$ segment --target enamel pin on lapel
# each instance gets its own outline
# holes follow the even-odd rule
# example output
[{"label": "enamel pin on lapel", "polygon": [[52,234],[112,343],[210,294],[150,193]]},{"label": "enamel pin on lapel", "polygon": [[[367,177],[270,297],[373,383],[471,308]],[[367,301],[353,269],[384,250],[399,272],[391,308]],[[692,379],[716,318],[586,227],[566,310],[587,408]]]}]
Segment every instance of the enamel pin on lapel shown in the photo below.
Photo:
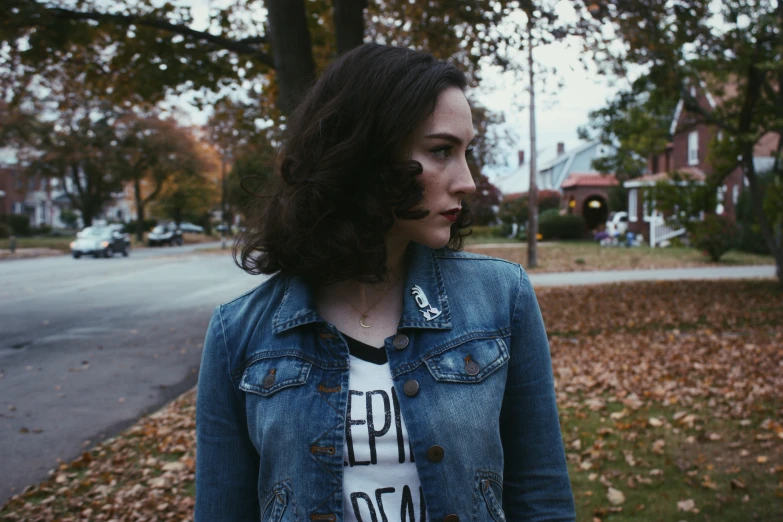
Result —
[{"label": "enamel pin on lapel", "polygon": [[431,306],[423,290],[416,284],[412,289],[412,294],[424,317],[428,322],[440,316],[443,312]]}]

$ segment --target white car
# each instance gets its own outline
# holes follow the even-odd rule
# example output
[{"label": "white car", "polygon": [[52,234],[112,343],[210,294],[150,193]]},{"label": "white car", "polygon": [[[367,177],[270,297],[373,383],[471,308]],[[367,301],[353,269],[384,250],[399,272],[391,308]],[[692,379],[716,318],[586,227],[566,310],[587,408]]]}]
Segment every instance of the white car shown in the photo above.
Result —
[{"label": "white car", "polygon": [[610,214],[609,219],[606,223],[606,232],[613,237],[625,235],[628,229],[628,212],[620,211]]},{"label": "white car", "polygon": [[204,233],[204,228],[200,226],[187,222],[180,223],[180,228],[183,232],[196,233]]}]

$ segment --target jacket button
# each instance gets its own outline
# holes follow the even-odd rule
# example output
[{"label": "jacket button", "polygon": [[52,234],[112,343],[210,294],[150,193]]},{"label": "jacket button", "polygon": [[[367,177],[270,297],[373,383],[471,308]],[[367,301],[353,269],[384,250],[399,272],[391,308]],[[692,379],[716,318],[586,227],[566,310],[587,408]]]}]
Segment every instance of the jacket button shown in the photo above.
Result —
[{"label": "jacket button", "polygon": [[271,388],[274,384],[276,379],[275,378],[276,370],[273,369],[266,375],[262,381],[262,386],[267,389]]},{"label": "jacket button", "polygon": [[402,350],[406,348],[409,344],[409,339],[407,335],[401,334],[397,334],[393,339],[393,346],[398,350]]},{"label": "jacket button", "polygon": [[442,461],[445,453],[443,448],[437,445],[434,445],[429,448],[427,452],[427,458],[432,462],[436,463]]},{"label": "jacket button", "polygon": [[465,365],[465,370],[468,375],[473,376],[477,375],[479,373],[480,369],[479,365],[476,362],[472,361],[468,361]]},{"label": "jacket button", "polygon": [[419,383],[415,380],[409,380],[404,383],[403,388],[404,392],[407,396],[412,397],[418,393],[419,389]]},{"label": "jacket button", "polygon": [[443,522],[459,522],[459,516],[455,514],[450,514],[445,517],[444,516]]}]

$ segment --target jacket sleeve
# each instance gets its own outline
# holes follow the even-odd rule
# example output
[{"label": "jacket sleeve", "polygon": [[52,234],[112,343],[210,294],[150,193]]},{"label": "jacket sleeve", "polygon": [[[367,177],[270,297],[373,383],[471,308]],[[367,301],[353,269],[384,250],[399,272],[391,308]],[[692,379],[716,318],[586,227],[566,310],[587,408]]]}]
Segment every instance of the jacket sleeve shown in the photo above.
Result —
[{"label": "jacket sleeve", "polygon": [[511,327],[511,356],[501,415],[501,433],[504,451],[504,480],[503,505],[507,520],[544,521],[575,521],[575,511],[558,417],[549,345],[538,303],[527,274],[519,266],[520,278]]},{"label": "jacket sleeve", "polygon": [[220,308],[214,311],[206,334],[198,382],[196,421],[197,445],[195,522],[203,522],[259,520],[259,504],[257,490],[259,467],[259,456],[249,437],[243,396],[236,386],[232,377]]}]

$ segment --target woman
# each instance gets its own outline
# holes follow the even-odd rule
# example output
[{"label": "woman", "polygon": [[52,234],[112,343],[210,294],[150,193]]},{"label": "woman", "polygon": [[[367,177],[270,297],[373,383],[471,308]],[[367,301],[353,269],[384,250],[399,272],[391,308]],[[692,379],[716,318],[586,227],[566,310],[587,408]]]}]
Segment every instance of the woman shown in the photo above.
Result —
[{"label": "woman", "polygon": [[249,273],[276,274],[258,288],[216,309],[206,336],[198,390],[197,433],[196,519],[203,521],[467,521],[574,520],[574,510],[558,419],[547,338],[530,281],[518,264],[460,252],[463,228],[470,224],[466,201],[475,188],[466,160],[474,136],[464,74],[422,52],[366,44],[342,56],[327,69],[290,118],[279,164],[281,175],[271,197],[253,214],[256,220],[239,244],[238,264]]}]

